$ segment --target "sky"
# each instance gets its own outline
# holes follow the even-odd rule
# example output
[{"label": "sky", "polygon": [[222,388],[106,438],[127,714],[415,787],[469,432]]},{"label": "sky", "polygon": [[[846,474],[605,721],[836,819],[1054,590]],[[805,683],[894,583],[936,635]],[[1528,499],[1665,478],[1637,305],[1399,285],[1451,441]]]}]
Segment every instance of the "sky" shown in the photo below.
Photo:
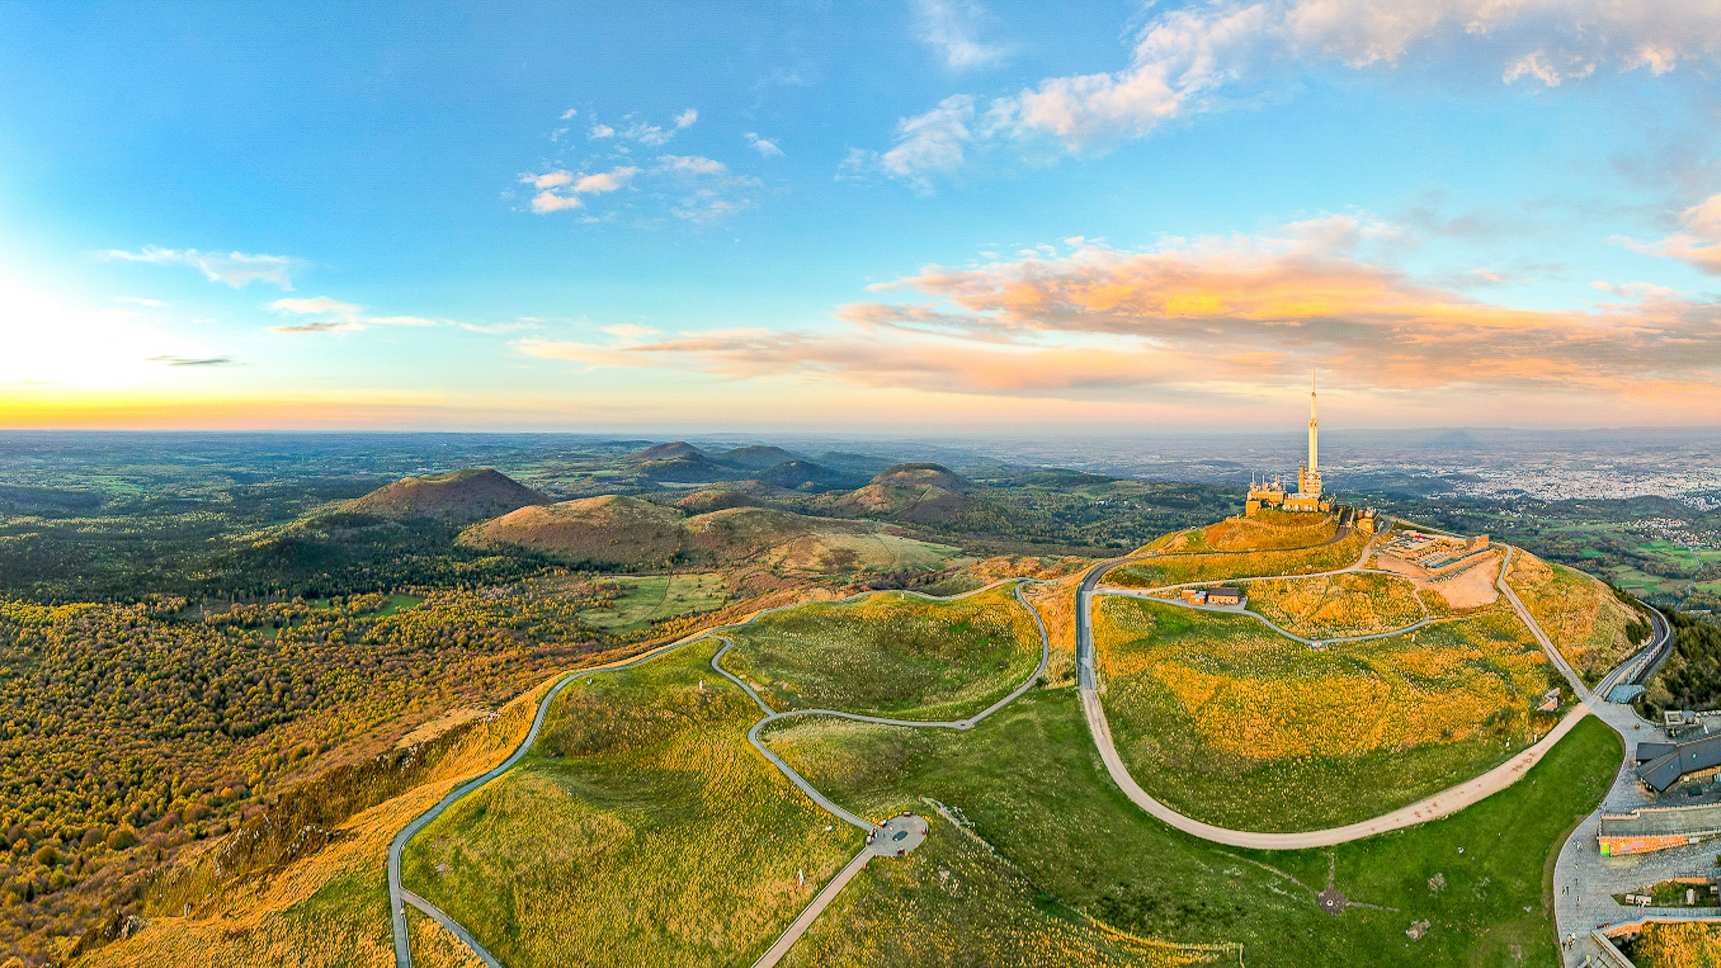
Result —
[{"label": "sky", "polygon": [[0,2],[0,427],[1038,434],[1291,429],[1305,421],[1308,380],[1318,374],[1323,427],[1718,425],[1721,414],[1721,0],[1246,0],[1009,5],[995,0],[654,4],[112,4]]}]

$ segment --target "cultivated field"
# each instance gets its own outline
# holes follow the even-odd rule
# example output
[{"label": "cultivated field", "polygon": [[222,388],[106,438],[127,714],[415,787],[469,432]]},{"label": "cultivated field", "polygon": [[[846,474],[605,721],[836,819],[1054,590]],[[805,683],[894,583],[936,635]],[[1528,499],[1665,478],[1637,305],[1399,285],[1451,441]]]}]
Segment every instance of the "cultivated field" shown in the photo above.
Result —
[{"label": "cultivated field", "polygon": [[[1543,890],[1543,864],[1565,830],[1596,805],[1620,764],[1618,736],[1594,718],[1581,723],[1518,784],[1447,819],[1328,850],[1261,852],[1234,850],[1200,842],[1151,819],[1123,798],[1098,766],[1073,688],[1035,690],[969,732],[950,732],[800,720],[770,734],[773,747],[836,800],[868,813],[913,808],[934,818],[925,874],[874,860],[865,876],[901,878],[899,893],[885,894],[876,887],[856,909],[833,907],[815,930],[854,934],[831,951],[833,965],[886,963],[889,940],[876,938],[873,927],[902,923],[916,931],[914,913],[925,909],[933,926],[948,919],[973,935],[976,955],[965,960],[959,940],[941,940],[951,959],[933,964],[988,965],[989,938],[1007,930],[1031,937],[1049,916],[1087,925],[1089,919],[1140,938],[1182,943],[1243,944],[1242,962],[1253,968],[1408,965],[1467,966],[1548,965],[1558,961],[1552,919]],[[998,863],[1033,886],[1036,904],[989,915],[990,924],[953,911],[969,881],[957,857],[933,844],[971,835],[986,844]],[[1379,907],[1350,907],[1337,917],[1318,910],[1314,894],[1327,886],[1330,869],[1334,886],[1350,899]],[[968,825],[961,834],[937,816],[937,804]],[[1422,939],[1412,942],[1405,929],[1422,920],[1430,923]]]},{"label": "cultivated field", "polygon": [[985,708],[1026,679],[1039,663],[1042,642],[1032,616],[1016,601],[1011,586],[1000,587],[944,603],[897,592],[881,592],[852,602],[806,605],[769,615],[734,633],[735,648],[723,659],[727,669],[750,680],[775,709],[818,708],[919,719],[960,718]]},{"label": "cultivated field", "polygon": [[[1139,588],[1194,582],[1215,581],[1241,577],[1293,575],[1335,570],[1355,563],[1368,543],[1369,536],[1354,531],[1342,541],[1312,550],[1292,551],[1263,550],[1240,553],[1202,553],[1199,548],[1187,554],[1169,553],[1164,557],[1111,570],[1105,577],[1105,582],[1119,586]],[[1164,550],[1172,552],[1175,541]]]},{"label": "cultivated field", "polygon": [[1098,599],[1095,615],[1096,656],[1106,708],[1121,754],[1141,786],[1182,813],[1225,826],[1274,831],[1313,829],[1361,820],[1404,805],[1486,770],[1551,727],[1554,717],[1530,712],[1553,681],[1551,667],[1516,617],[1498,609],[1436,624],[1409,634],[1315,650],[1274,633],[1250,618],[1189,611],[1165,604],[1111,596]]},{"label": "cultivated field", "polygon": [[737,688],[709,670],[716,643],[700,643],[631,671],[596,675],[559,696],[540,740],[520,767],[457,804],[416,838],[406,852],[404,882],[454,917],[510,968],[567,964],[676,966],[749,965],[860,845],[859,832],[821,812],[751,749],[744,734],[759,713]]},{"label": "cultivated field", "polygon": [[615,596],[600,607],[584,609],[579,614],[580,621],[613,634],[643,629],[655,621],[676,616],[717,610],[728,600],[728,582],[721,573],[692,573],[686,574],[612,578],[604,581],[614,588]]},{"label": "cultivated field", "polygon": [[1638,617],[1634,609],[1619,600],[1605,584],[1585,574],[1559,565],[1552,565],[1521,551],[1515,553],[1507,582],[1575,670],[1592,686],[1634,650],[1625,628]]},{"label": "cultivated field", "polygon": [[1337,575],[1295,579],[1278,579],[1249,582],[1247,607],[1290,632],[1312,638],[1330,638],[1370,634],[1403,628],[1424,618],[1424,612],[1409,581],[1375,574],[1350,573]]}]

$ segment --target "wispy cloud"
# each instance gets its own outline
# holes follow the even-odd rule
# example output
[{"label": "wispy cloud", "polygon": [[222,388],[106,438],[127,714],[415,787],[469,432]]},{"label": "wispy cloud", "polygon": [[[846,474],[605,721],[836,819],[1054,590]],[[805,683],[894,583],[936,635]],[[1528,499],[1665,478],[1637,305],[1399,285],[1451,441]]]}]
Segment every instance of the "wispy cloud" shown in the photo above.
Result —
[{"label": "wispy cloud", "polygon": [[141,297],[114,297],[113,301],[154,308],[164,306],[163,301],[151,298]]},{"label": "wispy cloud", "polygon": [[305,323],[281,325],[269,328],[273,332],[287,334],[309,334],[329,332],[344,332],[362,330],[362,326],[356,323],[336,321],[314,321]]},{"label": "wispy cloud", "polygon": [[317,314],[334,314],[346,316],[356,315],[360,310],[360,306],[324,296],[307,298],[286,298],[275,300],[269,307],[277,312],[300,315]]},{"label": "wispy cloud", "polygon": [[102,255],[105,259],[164,265],[187,265],[201,270],[210,281],[220,282],[237,289],[259,280],[286,290],[292,290],[291,274],[296,261],[289,257],[265,254],[249,254],[236,251],[224,254],[203,252],[195,249],[174,250],[153,246],[147,246],[136,252],[114,249],[106,250]]},{"label": "wispy cloud", "polygon": [[1616,237],[1613,241],[1639,252],[1681,260],[1705,273],[1721,276],[1721,194],[1716,194],[1683,211],[1678,219],[1683,229],[1655,242],[1647,243],[1624,237]]},{"label": "wispy cloud", "polygon": [[1146,136],[1166,122],[1207,112],[1231,89],[1262,84],[1276,66],[1337,64],[1352,69],[1398,66],[1414,58],[1461,61],[1470,75],[1476,63],[1494,64],[1505,84],[1563,85],[1606,72],[1666,73],[1691,60],[1713,61],[1721,51],[1721,6],[1708,3],[1633,4],[1604,0],[1441,0],[1432,3],[1397,0],[1219,0],[1165,11],[1151,18],[1135,35],[1128,65],[1115,71],[1049,77],[1014,94],[993,98],[983,106],[966,96],[948,98],[924,114],[900,120],[893,147],[867,156],[886,174],[924,190],[930,179],[961,167],[969,147],[1005,144],[1073,152],[1099,150],[1118,140]]},{"label": "wispy cloud", "polygon": [[917,39],[936,50],[947,67],[959,70],[993,65],[1007,60],[1012,50],[1004,45],[980,40],[980,32],[993,19],[989,11],[974,0],[915,0],[914,8]]},{"label": "wispy cloud", "polygon": [[307,298],[284,298],[273,301],[269,308],[278,314],[290,316],[325,316],[325,319],[271,327],[273,332],[288,333],[348,332],[361,330],[371,325],[426,327],[442,325],[444,321],[409,315],[369,315],[364,312],[365,307],[325,296]]},{"label": "wispy cloud", "polygon": [[234,363],[231,357],[226,356],[199,358],[192,358],[168,355],[160,355],[147,358],[151,362],[159,362],[169,366],[179,367],[192,366],[213,366],[230,365]]},{"label": "wispy cloud", "polygon": [[1721,388],[1721,303],[1636,283],[1605,285],[1601,301],[1571,311],[1530,310],[1488,303],[1412,277],[1379,257],[1399,243],[1403,229],[1363,215],[1335,215],[1288,224],[1263,235],[1173,239],[1150,250],[1129,252],[1083,242],[1072,250],[963,269],[932,268],[874,289],[913,297],[903,301],[854,303],[837,310],[846,328],[834,332],[739,330],[591,341],[521,340],[513,345],[519,353],[595,366],[697,370],[741,379],[771,376],[838,379],[867,386],[1023,396],[1104,397],[1132,388],[1258,386],[1265,380],[1290,379],[1316,362],[1349,386],[1385,394],[1522,391],[1635,393],[1650,386],[1711,392]]},{"label": "wispy cloud", "polygon": [[775,141],[764,138],[754,132],[746,132],[744,136],[750,146],[762,156],[767,158],[784,156],[780,147]]}]

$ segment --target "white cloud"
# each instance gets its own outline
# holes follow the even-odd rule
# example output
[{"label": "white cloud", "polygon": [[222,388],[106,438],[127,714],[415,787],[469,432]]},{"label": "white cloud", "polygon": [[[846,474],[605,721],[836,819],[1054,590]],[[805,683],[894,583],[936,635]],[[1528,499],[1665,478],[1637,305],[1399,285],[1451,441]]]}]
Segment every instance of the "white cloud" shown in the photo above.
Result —
[{"label": "white cloud", "polygon": [[[1455,61],[1466,74],[1479,62],[1493,62],[1506,84],[1535,81],[1549,88],[1607,71],[1667,73],[1683,62],[1721,56],[1721,3],[1636,3],[1617,0],[1216,0],[1154,15],[1136,34],[1128,65],[1115,71],[1046,78],[1017,93],[992,99],[982,110],[965,94],[946,99],[927,113],[900,121],[894,147],[869,156],[883,172],[926,191],[930,177],[954,171],[964,163],[970,146],[999,143],[1038,144],[1049,141],[1070,152],[1102,148],[1113,140],[1145,136],[1165,122],[1206,112],[1226,89],[1246,82],[1265,83],[1264,72],[1275,65],[1339,64],[1352,69],[1392,68],[1412,59]],[[955,0],[928,2],[924,9],[954,9]]]},{"label": "white cloud", "polygon": [[684,129],[690,126],[696,122],[698,118],[698,113],[694,108],[689,108],[674,117],[674,125],[676,129]]},{"label": "white cloud", "polygon": [[764,157],[781,157],[784,153],[775,141],[763,138],[754,132],[746,132],[744,136],[750,146]]},{"label": "white cloud", "polygon": [[589,138],[594,139],[606,139],[616,136],[616,131],[613,127],[603,124],[593,124],[589,130]]},{"label": "white cloud", "polygon": [[142,297],[115,297],[113,301],[149,307],[159,307],[165,304],[160,300]]},{"label": "white cloud", "polygon": [[231,252],[227,254],[202,252],[196,249],[174,250],[147,245],[141,251],[108,250],[102,254],[104,258],[161,265],[188,265],[201,270],[210,281],[221,282],[235,288],[242,288],[255,281],[267,282],[284,290],[292,290],[290,275],[295,261],[285,256]]},{"label": "white cloud", "polygon": [[1509,84],[1525,77],[1533,77],[1548,87],[1557,87],[1564,81],[1584,78],[1593,74],[1596,68],[1595,62],[1573,57],[1568,57],[1568,67],[1554,67],[1545,51],[1535,51],[1508,64],[1502,74],[1503,81]]},{"label": "white cloud", "polygon": [[576,116],[578,113],[577,109],[573,108],[569,108],[560,115],[560,120],[568,120]]},{"label": "white cloud", "polygon": [[520,177],[521,182],[530,184],[539,189],[547,189],[568,184],[573,180],[573,174],[564,170],[556,170],[539,175],[524,175]]},{"label": "white cloud", "polygon": [[532,211],[539,214],[544,214],[552,212],[583,207],[583,202],[577,197],[560,195],[550,191],[544,191],[534,196],[531,202]]},{"label": "white cloud", "polygon": [[877,158],[877,164],[887,175],[909,181],[922,191],[930,191],[929,174],[955,172],[965,161],[964,144],[970,140],[975,111],[973,98],[967,95],[954,95],[943,100],[938,107],[922,115],[899,120],[897,144]]},{"label": "white cloud", "polygon": [[[641,170],[633,166],[621,166],[606,172],[576,176],[562,170],[541,176],[525,176],[521,179],[544,189],[532,198],[531,206],[533,211],[540,214],[583,207],[584,203],[578,196],[584,194],[596,194],[614,191],[626,185]],[[555,190],[569,185],[564,193]]]},{"label": "white cloud", "polygon": [[713,159],[695,155],[684,156],[672,155],[661,155],[656,159],[664,170],[694,174],[715,174],[727,172],[727,166]]},{"label": "white cloud", "polygon": [[636,121],[620,132],[622,137],[649,146],[656,147],[661,146],[673,138],[675,131],[666,132],[662,127],[641,121]]},{"label": "white cloud", "polygon": [[582,176],[571,190],[577,193],[602,193],[616,190],[624,186],[631,178],[639,173],[640,169],[632,166],[622,166],[607,172]]},{"label": "white cloud", "polygon": [[983,42],[979,38],[980,29],[991,19],[989,12],[974,0],[916,0],[914,7],[918,40],[939,52],[947,67],[958,70],[991,65],[1006,60],[1011,52],[1005,46]]}]

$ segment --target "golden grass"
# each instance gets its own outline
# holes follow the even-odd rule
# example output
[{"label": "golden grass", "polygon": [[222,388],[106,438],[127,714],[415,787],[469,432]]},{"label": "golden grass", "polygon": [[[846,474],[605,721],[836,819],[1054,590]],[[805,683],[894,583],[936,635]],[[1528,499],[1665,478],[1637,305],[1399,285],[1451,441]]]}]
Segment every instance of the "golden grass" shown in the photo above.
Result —
[{"label": "golden grass", "polygon": [[1166,546],[1165,556],[1111,570],[1104,578],[1107,583],[1125,587],[1141,588],[1195,582],[1218,581],[1242,577],[1286,576],[1334,570],[1355,564],[1369,541],[1369,535],[1354,532],[1338,543],[1307,550],[1267,550],[1238,553],[1218,553],[1198,547],[1186,553],[1176,553],[1175,542]]},{"label": "golden grass", "polygon": [[1058,580],[1024,586],[1023,594],[1039,614],[1047,629],[1050,654],[1047,668],[1042,681],[1048,688],[1072,684],[1075,676],[1076,628],[1076,594],[1085,570]]},{"label": "golden grass", "polygon": [[1619,600],[1603,582],[1573,569],[1548,563],[1520,550],[1515,553],[1507,581],[1547,635],[1584,680],[1592,684],[1634,651],[1624,629],[1637,616],[1632,608]]},{"label": "golden grass", "polygon": [[1721,965],[1721,925],[1691,922],[1681,923],[1661,923],[1651,922],[1644,925],[1643,929],[1631,947],[1630,956],[1638,968],[1714,968]]},{"label": "golden grass", "polygon": [[1481,772],[1549,727],[1530,712],[1550,682],[1551,667],[1520,622],[1499,608],[1437,623],[1416,632],[1363,642],[1336,644],[1321,653],[1276,634],[1248,617],[1195,612],[1168,605],[1110,596],[1100,598],[1095,618],[1098,669],[1103,677],[1105,705],[1125,761],[1139,782],[1179,810],[1207,820],[1260,829],[1309,829],[1375,815]]},{"label": "golden grass", "polygon": [[[1198,533],[1207,550],[1234,551],[1279,550],[1306,548],[1330,540],[1337,534],[1338,522],[1335,515],[1281,512],[1262,510],[1256,517],[1237,516],[1211,525]],[[1180,550],[1175,543],[1168,550]]]},{"label": "golden grass", "polygon": [[1350,573],[1298,579],[1275,579],[1248,583],[1248,608],[1293,633],[1313,638],[1330,638],[1371,634],[1403,628],[1425,617],[1412,585],[1406,580],[1375,574]]},{"label": "golden grass", "polygon": [[484,968],[483,962],[449,930],[415,908],[409,906],[407,910],[408,928],[412,946],[412,957],[414,968]]}]

